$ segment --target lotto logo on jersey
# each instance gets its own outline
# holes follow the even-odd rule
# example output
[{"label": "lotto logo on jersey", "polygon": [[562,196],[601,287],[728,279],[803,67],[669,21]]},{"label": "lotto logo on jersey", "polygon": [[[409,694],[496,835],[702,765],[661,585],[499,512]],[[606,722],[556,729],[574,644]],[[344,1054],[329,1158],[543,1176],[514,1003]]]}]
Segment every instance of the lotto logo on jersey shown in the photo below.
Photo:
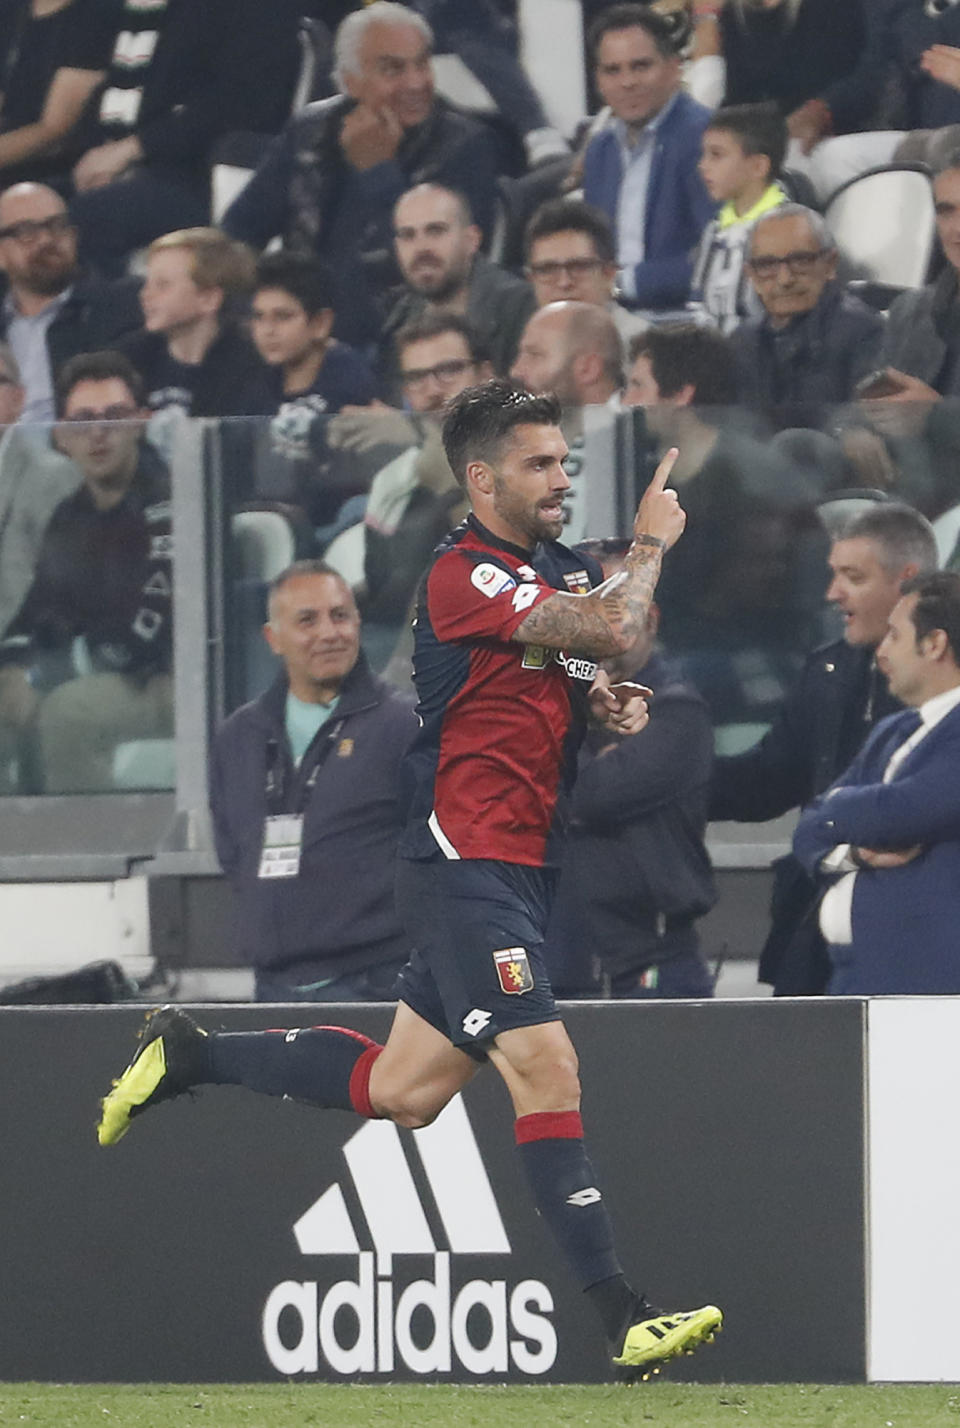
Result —
[{"label": "lotto logo on jersey", "polygon": [[516,581],[510,574],[499,567],[489,563],[480,563],[475,566],[471,574],[471,584],[483,594],[491,599],[503,591],[514,589],[516,585]]},{"label": "lotto logo on jersey", "polygon": [[530,968],[526,949],[518,947],[494,951],[493,958],[501,988],[505,993],[520,995],[533,989],[535,982]]}]

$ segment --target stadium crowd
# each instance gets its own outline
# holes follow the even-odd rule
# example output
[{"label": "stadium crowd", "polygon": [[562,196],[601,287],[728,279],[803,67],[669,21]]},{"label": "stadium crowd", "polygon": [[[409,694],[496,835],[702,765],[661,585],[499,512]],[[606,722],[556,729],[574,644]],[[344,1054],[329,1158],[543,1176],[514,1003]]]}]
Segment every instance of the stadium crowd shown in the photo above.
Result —
[{"label": "stadium crowd", "polygon": [[[118,765],[138,743],[173,739],[171,456],[184,417],[211,418],[227,509],[271,516],[286,531],[294,574],[273,569],[267,638],[283,669],[265,694],[257,654],[214,754],[212,805],[221,860],[235,890],[263,998],[383,996],[406,951],[385,892],[400,826],[390,779],[410,731],[411,613],[432,549],[468,508],[439,441],[445,403],[493,375],[559,398],[568,449],[564,541],[609,575],[623,559],[625,527],[592,439],[599,408],[618,431],[616,463],[628,510],[670,446],[688,529],[666,562],[646,632],[615,670],[652,688],[650,728],[621,741],[596,728],[585,742],[548,955],[557,987],[568,995],[709,996],[714,984],[695,927],[717,898],[704,840],[707,818],[758,821],[803,807],[797,853],[776,868],[774,918],[761,972],[778,993],[960,991],[960,962],[937,950],[927,967],[887,950],[880,984],[858,942],[855,883],[946,924],[960,911],[945,808],[831,837],[834,784],[910,782],[903,755],[850,766],[877,724],[908,706],[949,732],[960,644],[960,474],[960,2],[952,0],[678,0],[581,5],[584,33],[556,34],[557,49],[584,51],[583,111],[572,125],[536,86],[519,8],[508,0],[153,0],[15,0],[0,18],[0,636],[0,794],[108,792],[118,787]],[[293,615],[292,589],[343,644],[336,667],[311,685]],[[880,220],[867,183],[879,181],[894,275],[871,281],[871,237]],[[926,677],[903,672],[892,638],[917,644]],[[354,727],[375,730],[376,767],[356,753]],[[240,747],[246,773],[268,759],[268,785],[230,773]],[[901,917],[902,949],[914,948],[919,926]],[[457,69],[433,69],[433,52],[456,58]],[[278,839],[266,858],[264,819]]]}]

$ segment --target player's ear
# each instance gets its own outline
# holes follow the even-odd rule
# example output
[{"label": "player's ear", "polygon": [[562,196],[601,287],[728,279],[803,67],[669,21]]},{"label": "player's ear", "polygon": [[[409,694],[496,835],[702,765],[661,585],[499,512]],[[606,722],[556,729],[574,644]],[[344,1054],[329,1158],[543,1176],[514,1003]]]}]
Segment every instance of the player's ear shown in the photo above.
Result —
[{"label": "player's ear", "polygon": [[487,463],[480,461],[472,461],[467,464],[466,471],[466,483],[468,493],[476,492],[488,495],[492,493],[494,488],[494,474],[492,469]]}]

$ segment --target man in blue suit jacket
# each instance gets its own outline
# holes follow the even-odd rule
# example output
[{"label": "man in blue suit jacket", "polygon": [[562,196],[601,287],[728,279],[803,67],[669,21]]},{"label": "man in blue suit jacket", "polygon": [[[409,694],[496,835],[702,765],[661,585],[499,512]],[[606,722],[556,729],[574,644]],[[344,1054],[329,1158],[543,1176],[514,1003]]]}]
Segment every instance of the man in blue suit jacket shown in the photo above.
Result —
[{"label": "man in blue suit jacket", "polygon": [[960,992],[960,573],[942,572],[906,582],[876,657],[892,691],[908,708],[880,723],[844,776],[801,815],[794,839],[794,851],[810,872],[832,878],[820,907],[821,926],[829,946],[834,970],[828,989],[832,994],[955,994]]},{"label": "man in blue suit jacket", "polygon": [[698,173],[702,134],[710,121],[710,111],[681,90],[681,63],[668,28],[659,15],[640,4],[615,4],[601,15],[591,33],[597,88],[612,111],[612,122],[591,140],[584,159],[584,199],[608,213],[616,234],[621,300],[631,307],[655,310],[682,309],[690,293],[693,253],[705,227],[717,210]]}]

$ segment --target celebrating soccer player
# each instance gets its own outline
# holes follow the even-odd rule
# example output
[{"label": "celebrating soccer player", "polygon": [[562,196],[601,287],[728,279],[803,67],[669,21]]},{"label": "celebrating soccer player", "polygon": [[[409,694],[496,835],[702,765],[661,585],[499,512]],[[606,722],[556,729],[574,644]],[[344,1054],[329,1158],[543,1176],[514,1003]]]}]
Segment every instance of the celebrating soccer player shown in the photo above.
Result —
[{"label": "celebrating soccer player", "polygon": [[536,1205],[601,1318],[615,1361],[628,1377],[648,1377],[664,1361],[712,1336],[723,1320],[716,1306],[665,1314],[627,1284],[616,1255],[610,1222],[583,1140],[577,1056],[555,1005],[541,953],[577,745],[588,711],[624,736],[639,732],[648,719],[643,693],[636,685],[614,685],[595,662],[628,649],[644,626],[664,553],[681,535],[686,517],[667,481],[678,452],[669,451],[639,504],[624,572],[602,584],[599,566],[559,544],[568,482],[558,402],[496,381],[464,390],[450,405],[442,431],[450,467],[467,492],[473,512],[438,548],[420,591],[414,662],[421,728],[406,761],[410,806],[397,877],[398,905],[415,952],[399,977],[397,1012],[384,1047],[341,1027],[317,1027],[288,1032],[207,1033],[178,1008],[163,1008],[147,1019],[136,1055],[103,1103],[99,1141],[114,1144],[141,1111],[201,1083],[236,1084],[414,1128],[428,1125],[488,1060],[503,1078],[514,1106],[516,1140]]}]

